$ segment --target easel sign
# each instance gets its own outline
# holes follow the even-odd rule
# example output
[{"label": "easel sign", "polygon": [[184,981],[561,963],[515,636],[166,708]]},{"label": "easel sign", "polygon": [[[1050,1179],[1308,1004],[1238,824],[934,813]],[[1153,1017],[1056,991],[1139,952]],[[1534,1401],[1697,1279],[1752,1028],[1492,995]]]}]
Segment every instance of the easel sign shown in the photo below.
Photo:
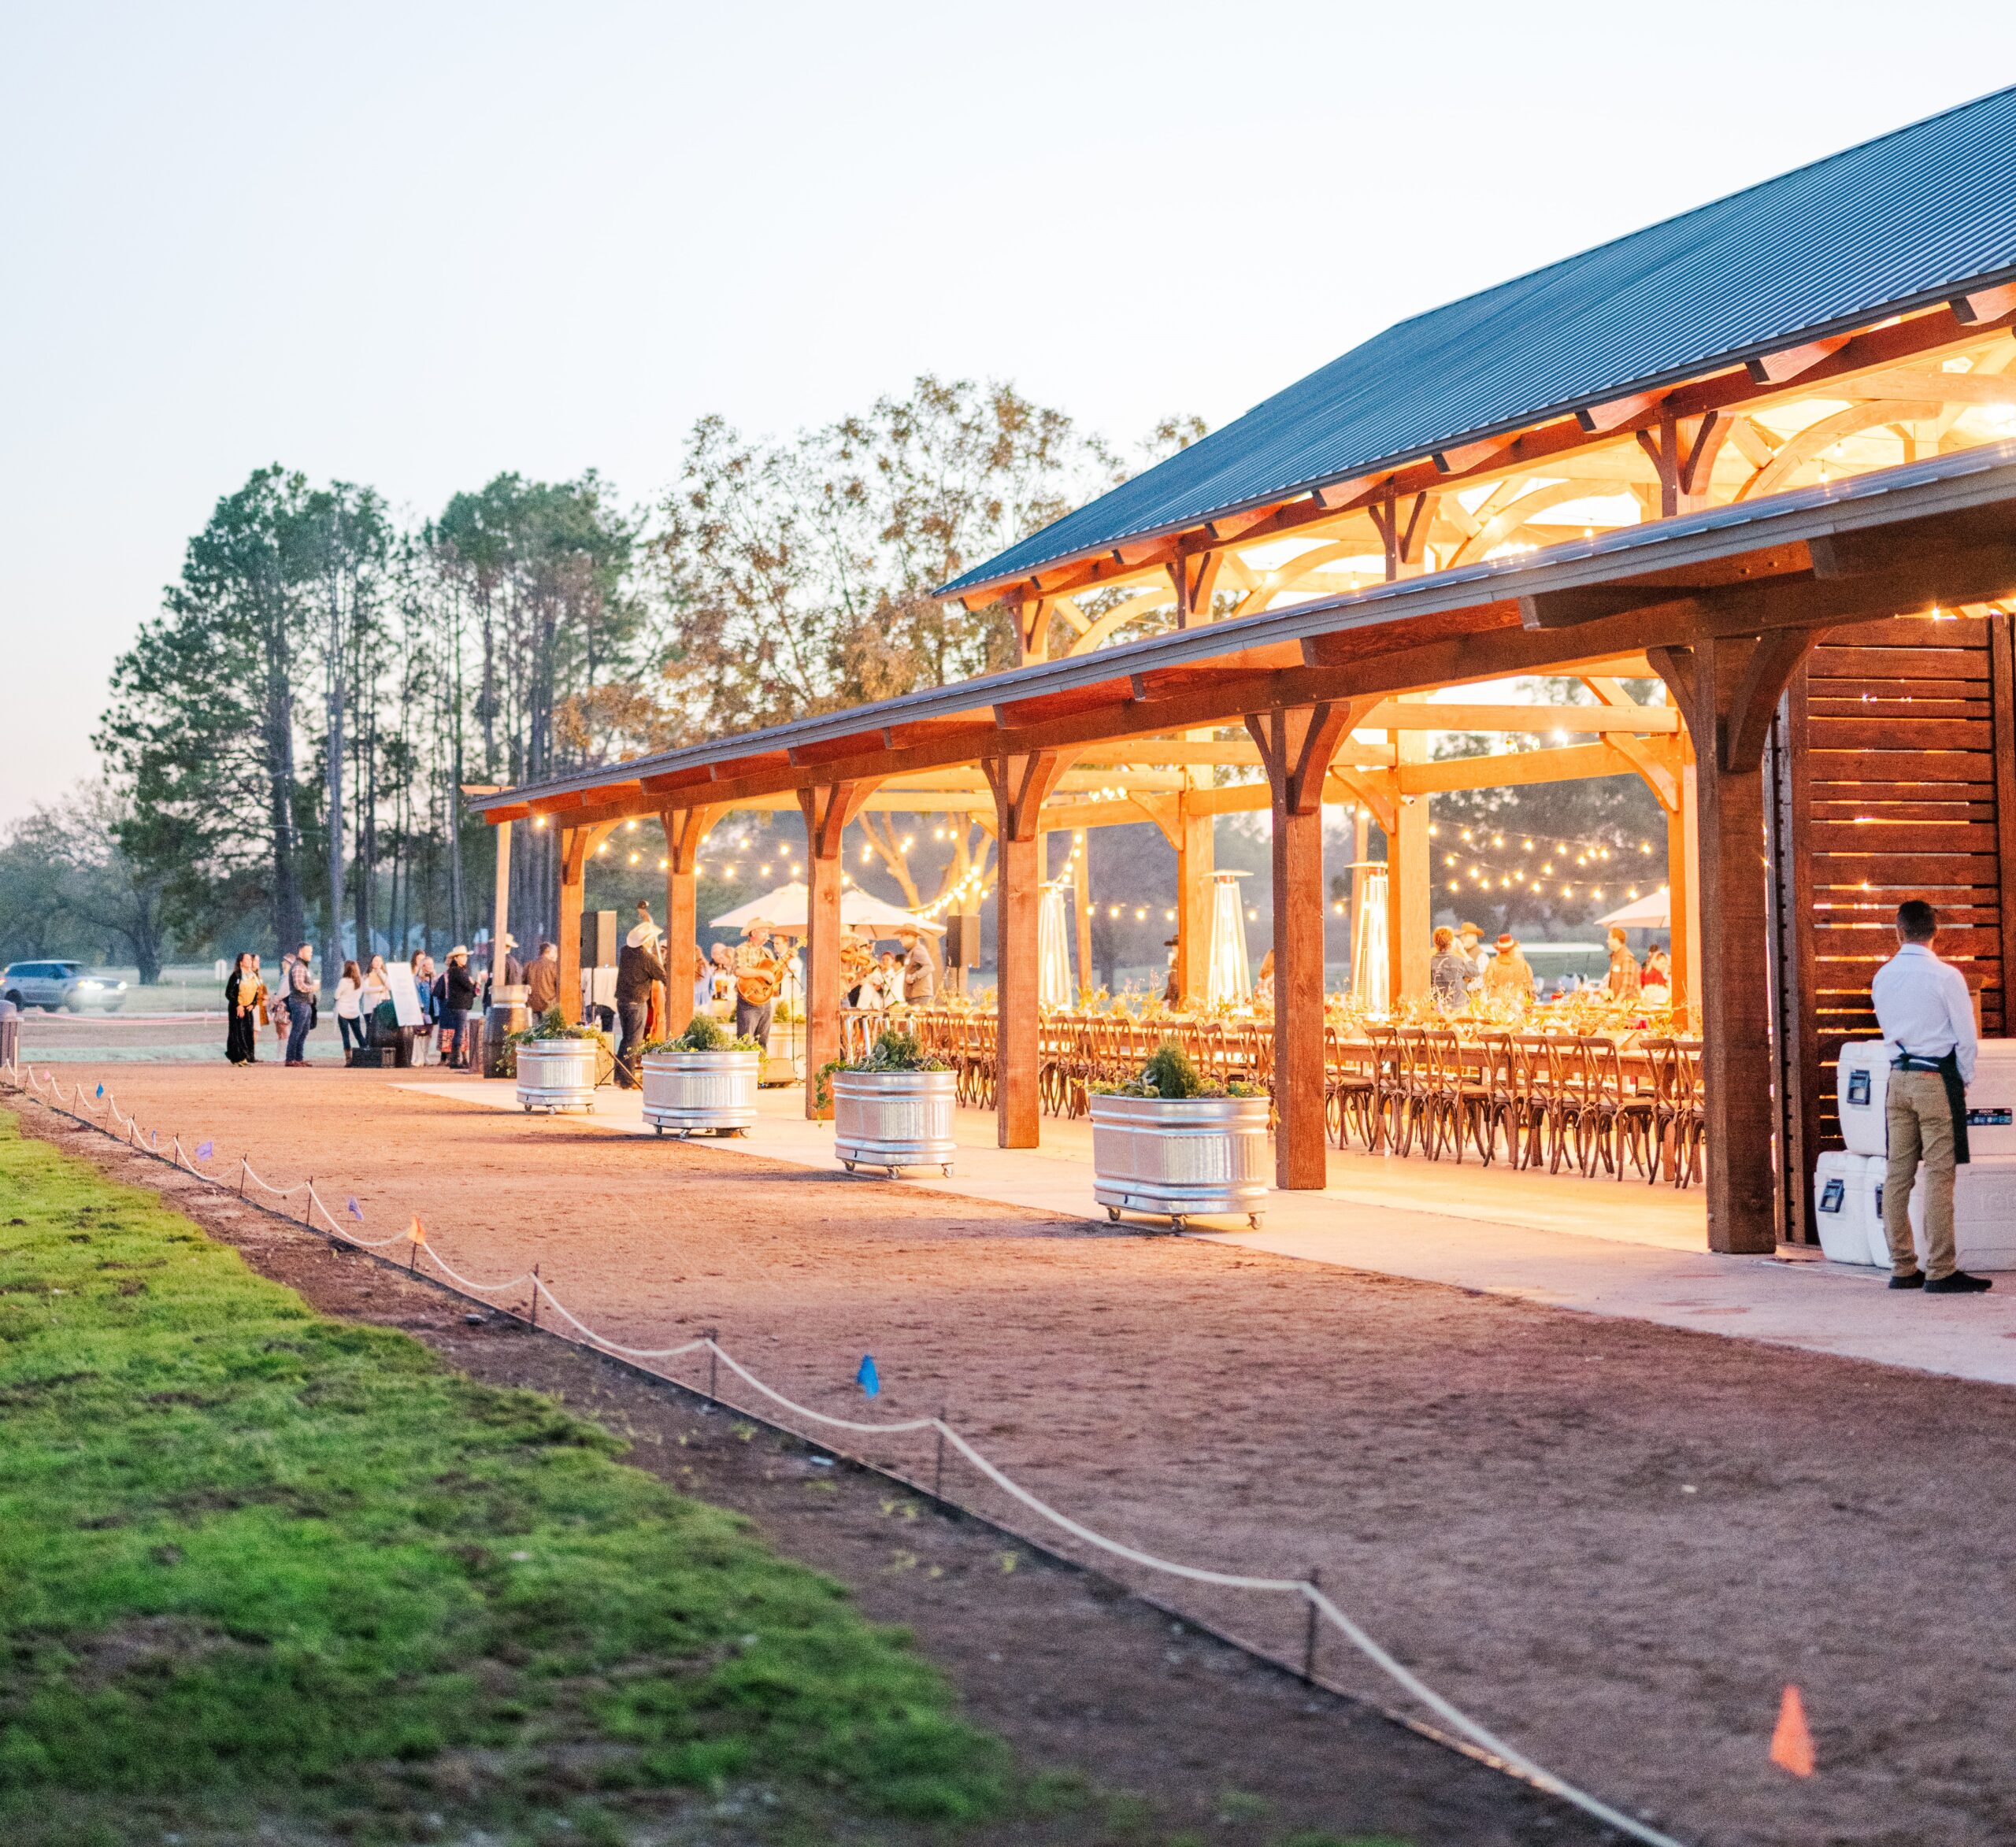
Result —
[{"label": "easel sign", "polygon": [[386,970],[398,1024],[402,1027],[424,1027],[426,1023],[410,962],[396,962],[387,964]]}]

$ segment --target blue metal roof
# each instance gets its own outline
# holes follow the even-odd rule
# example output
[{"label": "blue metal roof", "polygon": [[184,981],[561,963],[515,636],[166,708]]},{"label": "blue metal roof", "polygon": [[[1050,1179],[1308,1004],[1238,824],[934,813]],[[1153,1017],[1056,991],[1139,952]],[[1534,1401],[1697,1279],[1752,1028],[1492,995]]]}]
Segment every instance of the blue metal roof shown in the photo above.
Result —
[{"label": "blue metal roof", "polygon": [[2016,87],[2011,87],[1390,328],[1195,443],[944,586],[947,595],[1304,491],[1869,322],[2016,272]]}]

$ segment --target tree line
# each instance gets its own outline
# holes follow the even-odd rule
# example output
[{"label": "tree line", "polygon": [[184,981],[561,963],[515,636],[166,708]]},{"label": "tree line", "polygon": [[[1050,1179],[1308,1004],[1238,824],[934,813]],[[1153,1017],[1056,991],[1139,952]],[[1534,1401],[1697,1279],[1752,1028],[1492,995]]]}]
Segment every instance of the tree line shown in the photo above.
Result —
[{"label": "tree line", "polygon": [[[401,517],[374,488],[268,465],[219,499],[155,612],[117,662],[95,737],[103,774],[70,801],[36,811],[0,841],[0,960],[55,953],[87,942],[154,976],[171,946],[184,957],[313,941],[325,957],[469,938],[487,914],[494,862],[490,829],[466,816],[466,787],[509,784],[962,678],[1012,662],[1015,635],[1006,609],[947,609],[932,588],[1203,432],[1195,420],[1169,420],[1128,455],[1009,387],[926,377],[859,414],[777,441],[754,440],[711,416],[691,431],[678,479],[653,501],[632,505],[596,472],[556,483],[504,472],[424,517]],[[513,904],[521,935],[553,931],[558,879],[553,831],[514,829]],[[906,897],[922,897],[901,831],[881,828],[875,845]]]}]

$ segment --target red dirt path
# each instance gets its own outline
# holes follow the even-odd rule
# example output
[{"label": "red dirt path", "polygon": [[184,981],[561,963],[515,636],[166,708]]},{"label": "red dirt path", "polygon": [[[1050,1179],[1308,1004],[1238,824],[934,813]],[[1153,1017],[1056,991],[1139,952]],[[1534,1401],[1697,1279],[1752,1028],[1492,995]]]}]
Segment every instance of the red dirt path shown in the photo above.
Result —
[{"label": "red dirt path", "polygon": [[[2015,1700],[2007,1512],[2016,1485],[2016,1395],[1986,1387],[1168,1238],[1106,1233],[889,1185],[412,1095],[376,1074],[122,1065],[104,1074],[143,1122],[215,1140],[220,1169],[244,1152],[276,1181],[313,1174],[332,1203],[355,1193],[381,1237],[418,1212],[443,1255],[472,1275],[513,1274],[534,1263],[575,1312],[618,1340],[658,1345],[709,1327],[765,1378],[809,1403],[859,1413],[854,1367],[873,1352],[891,1418],[941,1407],[1017,1479],[1088,1523],[1162,1554],[1269,1575],[1321,1569],[1326,1586],[1429,1681],[1549,1767],[1694,1841],[1944,1844],[2016,1840],[2007,1716]],[[1295,1612],[1160,1583],[1157,1593],[1283,1653],[1299,1645]],[[1818,1741],[1819,1775],[1802,1783],[1766,1759],[1781,1688],[1798,1682]],[[1384,1701],[1388,1690],[1326,1643],[1325,1672]]]}]

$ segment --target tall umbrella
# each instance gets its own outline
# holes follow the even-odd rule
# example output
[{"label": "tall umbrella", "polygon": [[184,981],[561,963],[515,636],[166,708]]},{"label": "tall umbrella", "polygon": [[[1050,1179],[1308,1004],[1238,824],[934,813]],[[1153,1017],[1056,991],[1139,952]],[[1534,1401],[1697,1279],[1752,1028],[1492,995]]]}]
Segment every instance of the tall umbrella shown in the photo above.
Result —
[{"label": "tall umbrella", "polygon": [[1073,987],[1069,949],[1069,933],[1065,909],[1065,881],[1057,881],[1043,886],[1038,916],[1039,998],[1042,1008],[1067,1009],[1073,1000]]}]

